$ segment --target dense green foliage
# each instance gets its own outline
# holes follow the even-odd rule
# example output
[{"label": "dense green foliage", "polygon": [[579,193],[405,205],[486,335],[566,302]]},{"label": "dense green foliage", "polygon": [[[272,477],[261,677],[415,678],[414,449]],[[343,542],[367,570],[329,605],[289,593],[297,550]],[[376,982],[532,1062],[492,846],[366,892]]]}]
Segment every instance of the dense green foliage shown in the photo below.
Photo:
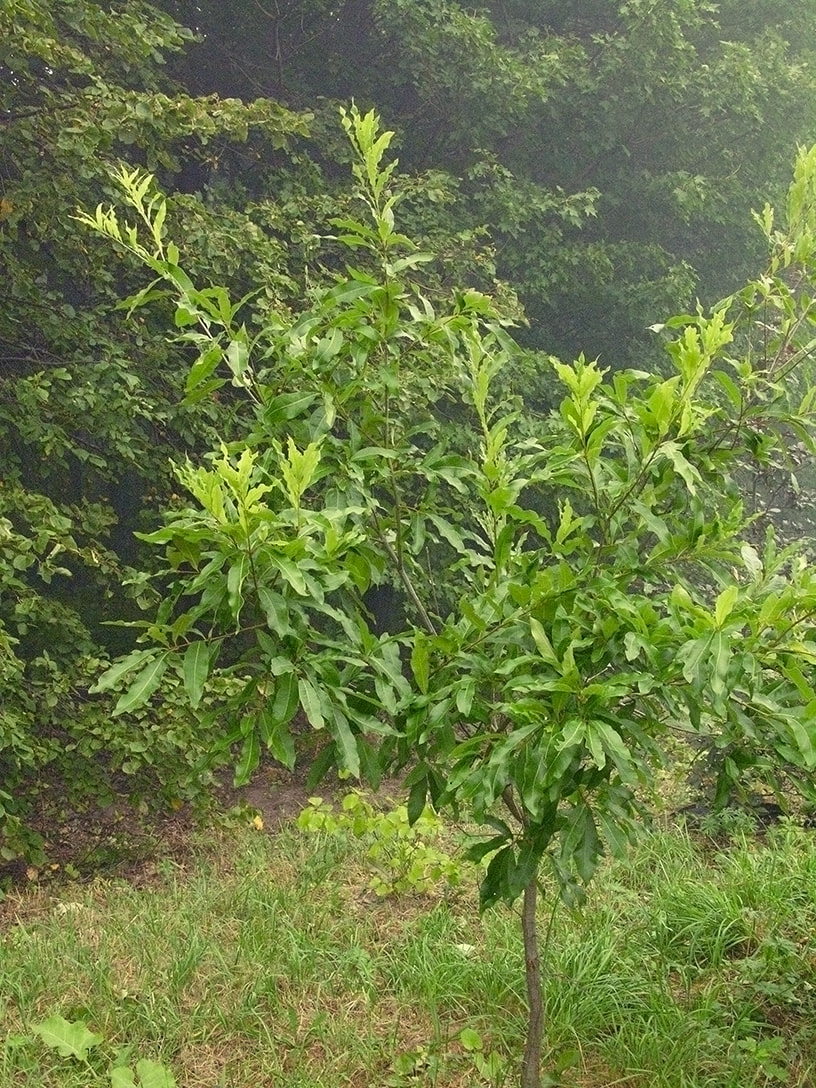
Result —
[{"label": "dense green foliage", "polygon": [[[32,775],[45,763],[66,774],[68,788],[103,788],[101,755],[132,774],[156,740],[158,721],[142,723],[151,740],[110,727],[109,706],[88,704],[87,689],[104,647],[127,645],[98,626],[122,615],[128,606],[122,592],[123,564],[136,558],[132,533],[142,511],[164,503],[172,487],[167,460],[172,452],[209,444],[230,428],[231,405],[206,403],[192,412],[181,404],[185,356],[165,336],[163,319],[125,324],[115,306],[133,281],[131,270],[113,261],[72,218],[79,204],[111,193],[110,170],[124,156],[149,165],[171,183],[216,144],[225,149],[251,139],[274,150],[303,128],[302,120],[274,103],[191,99],[170,82],[163,69],[163,52],[181,48],[191,37],[150,6],[132,2],[109,11],[85,0],[55,4],[31,0],[17,0],[0,8],[0,376],[0,457],[3,465],[0,516],[0,819],[6,837],[17,824],[2,819],[26,801]],[[207,269],[232,277],[242,265],[276,294],[281,278],[278,248],[247,222],[211,213],[202,202],[179,195],[172,220],[197,246],[192,250]],[[179,741],[146,761],[181,772],[172,751],[185,763],[193,732],[179,722]],[[12,835],[0,849],[13,855],[21,842]]]},{"label": "dense green foliage", "polygon": [[[156,279],[128,302],[132,310],[147,305],[160,285],[176,298],[176,324],[199,353],[186,381],[188,397],[229,385],[245,390],[256,419],[246,439],[225,444],[202,465],[189,459],[176,471],[193,504],[167,514],[164,527],[144,536],[167,552],[163,593],[136,649],[106,673],[94,690],[125,687],[115,710],[120,715],[146,705],[168,675],[180,676],[193,707],[202,702],[212,676],[237,689],[223,710],[241,747],[236,778],[247,781],[264,745],[288,767],[296,761],[292,722],[299,708],[313,729],[329,738],[312,772],[332,766],[376,784],[385,769],[410,767],[408,816],[419,817],[426,803],[465,811],[489,832],[471,854],[491,857],[481,888],[482,906],[523,897],[532,1018],[521,1084],[539,1086],[540,983],[535,972],[535,897],[540,865],[548,863],[565,898],[575,901],[606,850],[620,854],[642,815],[643,793],[663,759],[667,735],[678,734],[721,753],[720,794],[754,777],[777,785],[785,772],[811,797],[815,742],[816,581],[805,557],[778,550],[772,528],[757,548],[736,479],[741,468],[798,438],[813,448],[814,392],[810,362],[816,313],[811,284],[816,260],[816,149],[800,153],[780,230],[768,206],[761,220],[772,252],[766,274],[706,313],[679,316],[668,323],[670,376],[627,370],[608,376],[594,361],[550,362],[563,393],[558,411],[540,417],[493,393],[494,380],[518,352],[486,297],[471,289],[435,307],[414,275],[428,258],[394,226],[400,194],[385,156],[392,136],[354,109],[342,120],[354,151],[353,172],[364,217],[332,221],[355,260],[333,286],[312,289],[309,308],[292,321],[278,313],[245,324],[224,286],[197,288],[179,264],[179,248],[166,237],[166,202],[138,170],[118,174],[137,226],[101,205],[82,221],[146,264]],[[405,613],[380,633],[366,596],[384,585],[397,586]]]},{"label": "dense green foliage", "polygon": [[[479,229],[487,228],[499,275],[515,287],[532,319],[526,342],[565,357],[602,353],[605,365],[642,364],[648,325],[662,314],[687,306],[698,290],[709,304],[753,275],[764,258],[761,243],[750,227],[750,210],[782,196],[796,144],[814,140],[816,29],[809,0],[722,0],[718,4],[697,0],[489,0],[475,8],[449,0],[282,0],[273,5],[233,0],[197,5],[194,25],[204,39],[181,56],[173,69],[196,90],[251,97],[261,94],[316,111],[321,124],[307,150],[321,190],[336,184],[338,150],[329,130],[332,100],[376,107],[398,135],[402,167],[422,173],[424,191],[402,221],[413,237],[454,234],[460,243],[444,250],[454,285],[466,271],[475,287],[490,285],[491,264],[484,257],[464,260]],[[165,0],[163,6],[183,22],[190,20],[189,5]],[[260,163],[251,181],[269,193]]]}]

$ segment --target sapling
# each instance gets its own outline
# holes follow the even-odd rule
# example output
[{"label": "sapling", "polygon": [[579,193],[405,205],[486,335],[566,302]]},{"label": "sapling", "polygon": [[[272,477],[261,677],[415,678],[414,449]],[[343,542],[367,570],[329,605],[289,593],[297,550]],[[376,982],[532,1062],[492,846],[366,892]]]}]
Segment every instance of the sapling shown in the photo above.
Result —
[{"label": "sapling", "polygon": [[[147,175],[123,170],[117,178],[140,226],[124,225],[111,207],[81,218],[148,266],[155,280],[128,304],[133,310],[162,290],[176,300],[178,336],[198,349],[186,386],[193,400],[229,383],[256,404],[256,426],[246,439],[176,469],[190,500],[145,539],[167,550],[156,616],[144,624],[138,648],[99,679],[97,691],[127,685],[117,709],[124,714],[148,700],[169,670],[180,674],[193,706],[216,674],[241,682],[221,712],[229,724],[222,743],[237,746],[237,780],[248,779],[264,747],[290,768],[298,750],[292,723],[298,712],[325,741],[312,769],[315,777],[332,766],[377,785],[384,770],[405,767],[408,817],[415,821],[427,806],[462,813],[486,831],[469,853],[486,863],[480,906],[520,899],[530,1017],[521,1075],[523,1088],[539,1088],[545,1027],[536,921],[539,891],[578,902],[604,853],[620,854],[648,816],[646,801],[669,738],[691,738],[719,749],[725,784],[752,770],[806,777],[815,765],[816,582],[803,555],[777,549],[772,530],[757,547],[736,480],[756,456],[769,457],[794,433],[812,449],[813,393],[807,377],[815,311],[806,284],[813,269],[816,150],[799,153],[785,227],[777,232],[770,211],[761,219],[773,251],[766,275],[712,309],[671,319],[656,331],[666,337],[667,373],[617,371],[592,360],[546,360],[558,392],[558,409],[540,417],[493,391],[511,384],[518,350],[490,299],[467,289],[443,300],[421,269],[430,259],[395,229],[400,184],[375,115],[351,110],[341,118],[354,150],[353,169],[365,217],[333,221],[334,236],[355,258],[341,276],[314,289],[299,315],[251,323],[223,286],[198,289],[181,269],[179,249],[166,239],[166,203]],[[386,584],[398,587],[406,616],[403,630],[379,633],[364,603],[369,589]]]}]

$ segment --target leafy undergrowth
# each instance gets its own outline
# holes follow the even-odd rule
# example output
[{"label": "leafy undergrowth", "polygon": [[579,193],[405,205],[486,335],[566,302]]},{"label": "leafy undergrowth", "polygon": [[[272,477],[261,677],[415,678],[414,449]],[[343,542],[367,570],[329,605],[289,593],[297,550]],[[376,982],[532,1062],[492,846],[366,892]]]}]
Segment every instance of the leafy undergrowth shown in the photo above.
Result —
[{"label": "leafy undergrowth", "polygon": [[[186,859],[159,862],[149,887],[117,879],[27,889],[9,895],[0,940],[1,1087],[41,1084],[50,1088],[92,1088],[132,1082],[167,1073],[180,1088],[251,1088],[284,1084],[297,1088],[513,1085],[524,1030],[523,965],[516,917],[504,908],[477,915],[476,876],[461,862],[455,887],[446,879],[395,895],[377,895],[371,867],[388,864],[389,850],[370,850],[381,825],[372,811],[361,835],[335,828],[304,834],[291,826],[269,836],[256,823],[207,835]],[[582,912],[555,911],[545,970],[549,1023],[548,1083],[581,1088],[751,1088],[755,1086],[807,1086],[816,1078],[816,953],[809,942],[816,925],[816,843],[812,833],[783,825],[761,842],[733,841],[719,853],[677,831],[652,833],[622,862],[611,864],[599,875]],[[450,855],[454,835],[431,826],[426,833],[435,858]],[[53,1045],[54,1026],[70,1031],[90,1044],[77,1054]]]}]

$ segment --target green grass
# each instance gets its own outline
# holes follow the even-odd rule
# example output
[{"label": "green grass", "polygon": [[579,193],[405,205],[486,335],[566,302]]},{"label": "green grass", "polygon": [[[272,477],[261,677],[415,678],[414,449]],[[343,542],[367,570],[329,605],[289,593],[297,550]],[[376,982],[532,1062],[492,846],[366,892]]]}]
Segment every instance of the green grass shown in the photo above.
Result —
[{"label": "green grass", "polygon": [[[181,1088],[223,1088],[376,1086],[513,1084],[524,1031],[524,979],[517,915],[502,908],[478,917],[474,880],[458,891],[380,899],[368,892],[369,872],[358,840],[286,831],[273,838],[248,829],[213,839],[186,868],[165,861],[148,887],[113,881],[32,890],[9,899],[0,940],[0,1010],[6,1042],[0,1054],[0,1087],[87,1088],[110,1084],[109,1067],[146,1058],[167,1064]],[[745,1088],[816,1083],[816,950],[816,841],[811,833],[782,828],[761,844],[742,841],[722,850],[679,832],[652,833],[625,862],[606,865],[581,912],[556,911],[545,969],[549,1035],[547,1066],[572,1088]],[[56,1012],[104,1037],[85,1062],[61,1057],[32,1034],[32,1028]],[[480,1034],[482,1051],[467,1051],[459,1037],[465,1027]]]}]

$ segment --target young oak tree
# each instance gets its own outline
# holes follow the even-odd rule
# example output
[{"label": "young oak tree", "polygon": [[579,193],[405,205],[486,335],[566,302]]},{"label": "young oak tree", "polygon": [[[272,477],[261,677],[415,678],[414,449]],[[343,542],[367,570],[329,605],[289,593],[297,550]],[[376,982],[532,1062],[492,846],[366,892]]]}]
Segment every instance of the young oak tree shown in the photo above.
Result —
[{"label": "young oak tree", "polygon": [[[176,468],[189,502],[146,538],[167,552],[155,618],[144,622],[140,646],[99,679],[97,691],[125,688],[116,708],[121,715],[148,701],[168,671],[180,673],[193,707],[217,673],[231,676],[236,693],[223,710],[226,745],[238,744],[237,779],[247,780],[263,746],[290,768],[297,754],[291,724],[298,708],[326,740],[314,773],[335,765],[376,785],[384,768],[407,767],[408,811],[415,820],[426,805],[463,811],[487,832],[469,852],[486,861],[480,906],[521,898],[530,1019],[521,1075],[523,1088],[540,1086],[544,1022],[535,906],[546,870],[567,902],[578,898],[606,850],[619,855],[647,815],[643,802],[670,738],[687,738],[720,753],[723,784],[762,774],[778,784],[786,773],[805,789],[816,762],[816,580],[803,554],[777,549],[772,531],[756,546],[735,480],[742,466],[785,450],[793,436],[812,448],[813,388],[808,379],[816,308],[809,285],[816,265],[816,149],[799,153],[783,226],[776,230],[770,208],[760,220],[773,252],[764,276],[707,313],[676,316],[664,326],[671,376],[621,371],[609,379],[593,361],[551,362],[563,392],[559,410],[542,419],[492,397],[496,376],[513,362],[515,346],[486,297],[464,291],[438,312],[417,285],[417,267],[428,258],[395,228],[394,163],[384,159],[392,135],[353,109],[342,120],[354,150],[354,173],[365,218],[334,221],[335,230],[356,260],[331,288],[316,290],[299,318],[247,326],[224,286],[197,288],[182,269],[178,247],[164,237],[164,203],[148,176],[122,170],[119,179],[139,226],[122,224],[113,208],[80,218],[145,263],[156,279],[129,303],[141,307],[161,289],[174,296],[178,336],[200,348],[186,385],[193,398],[230,383],[252,399],[257,424],[246,439]],[[398,586],[405,618],[383,632],[367,608],[372,588]]]}]

